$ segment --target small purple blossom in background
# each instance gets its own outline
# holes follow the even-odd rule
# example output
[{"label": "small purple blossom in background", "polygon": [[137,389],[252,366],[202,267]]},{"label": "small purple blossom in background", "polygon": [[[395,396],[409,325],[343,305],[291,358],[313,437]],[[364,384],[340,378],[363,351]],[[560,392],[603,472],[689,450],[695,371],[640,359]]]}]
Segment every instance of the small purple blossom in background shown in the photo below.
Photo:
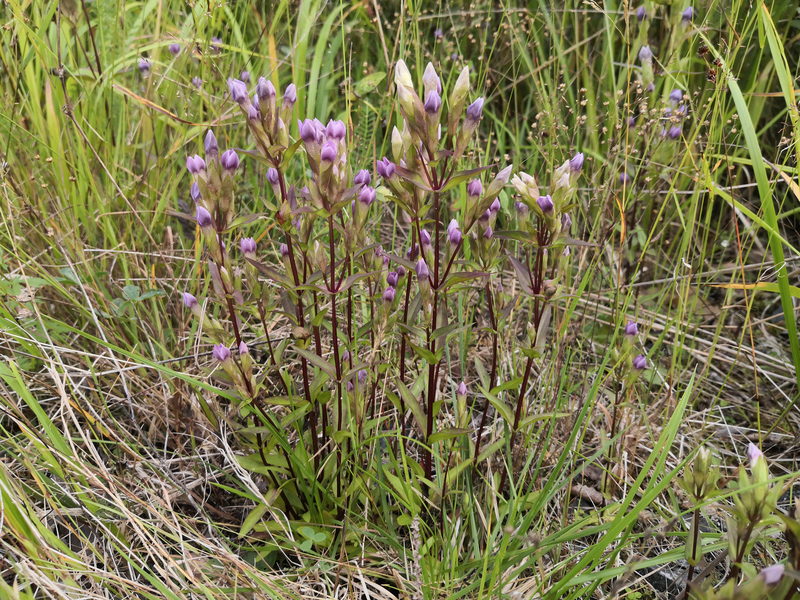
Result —
[{"label": "small purple blossom in background", "polygon": [[198,77],[193,77],[192,81],[192,85],[199,90],[202,86],[202,80]]},{"label": "small purple blossom in background", "polygon": [[360,369],[362,370],[359,370],[357,375],[358,381],[358,383],[362,385],[366,382],[368,373],[365,369]]},{"label": "small purple blossom in background", "polygon": [[431,246],[431,239],[430,235],[426,230],[422,229],[419,234],[423,251],[427,248]]},{"label": "small purple blossom in background", "polygon": [[296,103],[297,97],[296,86],[292,83],[287,87],[285,91],[283,100],[292,104]]},{"label": "small purple blossom in background", "polygon": [[246,84],[239,80],[233,79],[228,81],[228,83],[231,99],[241,106],[249,102],[248,90]]},{"label": "small purple blossom in background", "polygon": [[222,344],[218,344],[213,347],[212,353],[214,358],[220,362],[224,362],[230,359],[231,355],[229,348]]},{"label": "small purple blossom in background", "polygon": [[428,94],[424,106],[426,113],[431,114],[437,114],[441,108],[442,102],[440,97],[436,90],[431,90]]},{"label": "small purple blossom in background", "polygon": [[246,257],[250,258],[254,258],[257,250],[257,245],[253,237],[249,238],[242,238],[240,242],[240,248],[242,252]]},{"label": "small purple blossom in background", "polygon": [[249,83],[250,79],[250,75],[249,71],[245,70],[242,70],[240,76],[240,80],[245,84]]},{"label": "small purple blossom in background", "polygon": [[202,229],[209,228],[213,226],[213,220],[211,215],[208,210],[201,206],[197,206],[196,217],[197,225]]},{"label": "small purple blossom in background", "polygon": [[683,92],[679,89],[674,89],[669,96],[669,101],[675,105],[681,102],[683,98]]},{"label": "small purple blossom in background", "polygon": [[231,173],[236,170],[240,165],[239,158],[236,152],[232,149],[229,149],[224,152],[220,158],[220,163],[223,169]]},{"label": "small purple blossom in background", "polygon": [[198,301],[196,297],[190,293],[186,292],[183,292],[182,296],[185,306],[190,310],[198,305]]},{"label": "small purple blossom in background", "polygon": [[456,227],[456,228],[450,230],[448,236],[451,247],[454,249],[460,244],[462,239],[462,235],[460,229]]},{"label": "small purple blossom in background", "polygon": [[500,203],[499,199],[495,199],[490,206],[489,211],[494,215],[495,215],[500,211],[501,207],[501,203]]},{"label": "small purple blossom in background", "polygon": [[409,260],[416,260],[419,252],[419,244],[413,243],[411,247],[407,251],[405,257]]},{"label": "small purple blossom in background", "polygon": [[629,129],[632,129],[636,127],[636,118],[632,116],[630,116],[627,120],[626,124]]},{"label": "small purple blossom in background", "polygon": [[528,206],[524,203],[520,201],[515,201],[515,207],[516,211],[519,218],[526,218],[530,210]]},{"label": "small purple blossom in background", "polygon": [[563,232],[564,231],[568,231],[571,229],[572,221],[570,214],[564,213],[561,218],[561,223]]},{"label": "small purple blossom in background", "polygon": [[760,571],[759,576],[765,584],[770,586],[777,585],[783,577],[785,569],[784,564],[776,564],[765,568]]},{"label": "small purple blossom in background", "polygon": [[480,196],[483,192],[483,187],[481,181],[478,179],[473,179],[467,186],[467,192],[470,197],[476,197]]},{"label": "small purple blossom in background", "polygon": [[456,395],[458,396],[462,396],[462,397],[467,395],[467,389],[466,385],[464,381],[462,381],[459,385],[456,390]]},{"label": "small purple blossom in background", "polygon": [[424,259],[420,259],[417,264],[415,268],[416,273],[419,280],[422,281],[429,279],[429,270],[426,263]]},{"label": "small purple blossom in background", "polygon": [[762,451],[754,444],[751,442],[748,447],[747,453],[748,457],[751,467],[754,466],[757,461],[764,456]]},{"label": "small purple blossom in background", "polygon": [[362,169],[354,176],[353,183],[356,185],[362,185],[366,186],[370,184],[371,180],[371,176],[368,170]]},{"label": "small purple blossom in background", "polygon": [[385,303],[390,304],[394,301],[396,292],[395,288],[390,286],[391,287],[387,287],[383,294],[383,299]]},{"label": "small purple blossom in background", "polygon": [[346,388],[348,393],[352,393],[354,390],[354,385],[352,381],[348,381],[346,385]]},{"label": "small purple blossom in background", "polygon": [[145,76],[149,75],[151,66],[151,63],[147,59],[141,58],[138,62],[138,67],[142,75]]},{"label": "small purple blossom in background", "polygon": [[645,356],[640,354],[636,356],[633,360],[632,364],[634,369],[638,371],[641,371],[645,369],[647,365],[647,361]]},{"label": "small purple blossom in background", "polygon": [[397,272],[392,271],[388,273],[387,278],[387,284],[393,288],[396,288],[398,283],[399,277]]},{"label": "small purple blossom in background", "polygon": [[484,99],[480,97],[467,107],[466,112],[466,116],[468,120],[477,121],[481,118],[482,114],[482,110],[484,103]]},{"label": "small purple blossom in background", "polygon": [[691,23],[693,16],[693,8],[694,7],[690,6],[684,10],[681,16],[683,25],[687,25]]},{"label": "small purple blossom in background", "polygon": [[668,137],[672,140],[677,140],[681,135],[681,127],[676,125],[671,127],[670,128],[667,133]]},{"label": "small purple blossom in background", "polygon": [[646,90],[646,91],[651,93],[655,91],[655,86],[653,82],[650,82],[647,87]]},{"label": "small purple blossom in background", "polygon": [[285,258],[289,256],[289,250],[287,244],[283,243],[279,245],[279,251],[281,255],[282,258]]},{"label": "small purple blossom in background", "polygon": [[493,237],[493,231],[490,225],[485,230],[483,235],[484,239],[488,241],[492,239]]},{"label": "small purple blossom in background", "polygon": [[552,199],[550,195],[541,196],[537,199],[537,203],[542,212],[546,215],[552,214],[554,210],[554,205]]},{"label": "small purple blossom in background", "polygon": [[239,354],[243,356],[249,354],[249,349],[245,342],[241,341],[238,348],[239,352]]},{"label": "small purple blossom in background", "polygon": [[647,18],[647,14],[645,6],[640,6],[637,10],[636,17],[637,15],[637,19],[640,23],[643,21]]},{"label": "small purple blossom in background", "polygon": [[222,40],[216,36],[212,36],[211,41],[210,49],[212,52],[219,53],[221,50],[219,44],[222,44]]},{"label": "small purple blossom in background", "polygon": [[168,46],[169,53],[170,52],[173,56],[177,56],[179,55],[181,51],[181,47],[179,43],[173,43]]},{"label": "small purple blossom in background", "polygon": [[201,199],[201,195],[199,187],[197,182],[193,182],[190,189],[190,194],[192,199],[196,204]]},{"label": "small purple blossom in background", "polygon": [[570,170],[573,174],[577,173],[581,171],[584,163],[584,153],[578,152],[569,162]]},{"label": "small purple blossom in background", "polygon": [[642,62],[651,62],[653,58],[653,54],[649,46],[650,45],[643,45],[638,54],[639,60]]},{"label": "small purple blossom in background", "polygon": [[267,179],[270,184],[277,185],[279,182],[279,175],[277,169],[270,167],[267,172]]},{"label": "small purple blossom in background", "polygon": [[632,181],[632,177],[626,172],[622,172],[620,175],[619,179],[621,184],[624,185],[630,184]]},{"label": "small purple blossom in background", "polygon": [[342,355],[342,361],[345,362],[349,361],[350,359],[350,352],[347,350],[346,349]]},{"label": "small purple blossom in background", "polygon": [[443,32],[441,28],[437,28],[434,32],[434,39],[438,41],[439,40],[443,39]]},{"label": "small purple blossom in background", "polygon": [[639,332],[637,323],[633,321],[629,321],[625,327],[625,335],[629,337],[633,337],[637,336]]}]

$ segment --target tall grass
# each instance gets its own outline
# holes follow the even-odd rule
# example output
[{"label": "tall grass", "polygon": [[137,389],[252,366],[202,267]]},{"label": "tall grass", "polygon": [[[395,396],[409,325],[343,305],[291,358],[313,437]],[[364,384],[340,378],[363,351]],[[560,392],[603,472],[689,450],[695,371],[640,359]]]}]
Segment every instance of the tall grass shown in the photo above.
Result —
[{"label": "tall grass", "polygon": [[[794,307],[800,294],[797,272],[797,41],[794,8],[781,2],[753,6],[736,0],[696,5],[691,24],[681,24],[682,7],[645,4],[648,15],[642,26],[628,3],[538,2],[527,7],[483,2],[457,6],[427,2],[280,3],[53,2],[9,0],[2,8],[0,144],[4,207],[0,232],[3,344],[0,491],[3,509],[3,591],[9,597],[337,597],[674,597],[686,587],[685,547],[696,507],[703,516],[701,582],[722,583],[731,572],[723,557],[732,536],[725,518],[739,489],[694,504],[677,482],[702,445],[712,450],[724,480],[738,475],[748,441],[763,447],[776,485],[789,490],[799,471],[793,451],[800,357]],[[214,128],[221,146],[250,150],[253,143],[225,82],[231,76],[267,77],[280,91],[293,81],[299,90],[295,116],[346,121],[353,169],[369,168],[391,151],[391,129],[398,123],[392,69],[404,58],[419,88],[425,63],[433,61],[447,90],[468,64],[474,90],[487,98],[474,152],[478,164],[509,163],[549,184],[552,168],[581,150],[587,157],[573,213],[573,247],[549,336],[524,407],[529,420],[511,434],[525,358],[522,353],[532,308],[509,261],[501,265],[502,307],[486,304],[492,290],[468,285],[456,293],[453,320],[462,325],[440,363],[444,390],[467,380],[472,437],[487,412],[481,455],[471,457],[467,441],[432,443],[436,465],[463,463],[438,498],[427,495],[414,466],[422,459],[386,388],[378,391],[374,428],[345,455],[348,495],[311,483],[301,493],[305,510],[293,515],[270,488],[269,471],[245,461],[236,400],[212,373],[210,350],[180,301],[180,290],[208,296],[203,243],[178,201],[191,204],[184,157],[199,151],[207,129]],[[249,158],[239,172],[238,206],[262,217],[246,225],[268,262],[280,263],[267,170]],[[757,532],[744,579],[793,549],[792,526],[776,516]],[[289,324],[275,314],[268,321],[270,340],[286,358],[280,371],[269,371],[267,343],[255,344],[277,397],[283,381],[301,380]],[[303,420],[286,409],[275,437],[287,464],[313,483],[319,473],[303,445]],[[636,320],[649,365],[631,391],[620,374],[625,322]],[[374,238],[401,255],[408,229],[389,203],[372,223]],[[677,141],[660,137],[669,93],[681,88],[688,112]],[[655,92],[642,91],[639,48],[647,41],[655,54]],[[500,195],[502,228],[514,230],[514,189]],[[445,391],[437,431],[457,416],[455,394]],[[420,395],[425,374],[408,376],[409,394]],[[368,322],[368,303],[357,303],[356,323]],[[137,65],[143,56],[152,64],[146,78]],[[792,513],[784,499],[775,514]],[[497,377],[491,377],[495,338]]]}]

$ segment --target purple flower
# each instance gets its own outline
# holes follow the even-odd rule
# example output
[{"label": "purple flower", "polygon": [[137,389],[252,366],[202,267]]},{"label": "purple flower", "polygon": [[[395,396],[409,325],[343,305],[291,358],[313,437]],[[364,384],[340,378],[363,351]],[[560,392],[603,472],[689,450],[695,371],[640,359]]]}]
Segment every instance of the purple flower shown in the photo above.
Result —
[{"label": "purple flower", "polygon": [[343,140],[346,136],[346,127],[344,123],[340,120],[330,120],[326,128],[326,133],[327,137],[337,140]]},{"label": "purple flower", "polygon": [[352,381],[348,381],[346,385],[346,388],[348,393],[352,393],[354,390],[354,386]]},{"label": "purple flower", "polygon": [[250,255],[255,255],[257,249],[257,245],[253,237],[249,238],[242,238],[240,242],[240,248],[242,252],[245,256]]},{"label": "purple flower", "polygon": [[250,75],[249,71],[245,70],[243,70],[240,75],[240,79],[244,84],[249,83],[250,79]]},{"label": "purple flower", "polygon": [[256,121],[256,122],[261,120],[261,115],[259,110],[254,104],[250,104],[248,108],[248,119],[251,121]]},{"label": "purple flower", "polygon": [[222,155],[220,159],[220,163],[223,169],[229,172],[235,171],[239,166],[239,158],[236,152],[232,149],[227,149]]},{"label": "purple flower", "polygon": [[392,271],[388,273],[387,278],[387,284],[393,288],[397,287],[399,277],[397,272]]},{"label": "purple flower", "polygon": [[471,180],[467,187],[467,192],[470,197],[478,197],[483,193],[483,189],[482,182],[478,178]]},{"label": "purple flower", "polygon": [[457,228],[455,228],[450,231],[448,236],[450,244],[454,248],[458,246],[462,240],[462,236],[461,231]]},{"label": "purple flower", "polygon": [[348,350],[345,350],[342,356],[342,361],[349,361],[350,359],[350,354]]},{"label": "purple flower", "polygon": [[218,344],[213,347],[212,353],[215,359],[220,362],[224,362],[231,358],[231,353],[229,348],[222,344]]},{"label": "purple flower", "polygon": [[641,371],[645,369],[647,365],[647,361],[645,356],[640,354],[636,356],[633,360],[633,368],[638,371]]},{"label": "purple flower", "polygon": [[413,243],[411,247],[407,251],[405,257],[409,260],[416,260],[419,252],[419,247],[417,243]]},{"label": "purple flower", "polygon": [[572,220],[569,214],[565,213],[562,216],[561,220],[562,230],[565,231],[569,231],[571,228]]},{"label": "purple flower", "polygon": [[565,258],[569,257],[571,253],[569,245],[564,248],[564,251],[562,252],[562,256]]},{"label": "purple flower", "polygon": [[442,102],[440,97],[436,90],[431,90],[428,94],[424,104],[425,111],[429,114],[437,114],[441,108]]},{"label": "purple flower", "polygon": [[441,28],[437,28],[434,32],[434,38],[437,40],[439,40],[443,38],[443,32]]},{"label": "purple flower", "polygon": [[677,140],[681,135],[682,131],[680,126],[676,125],[669,128],[667,133],[668,137],[672,140]]},{"label": "purple flower", "polygon": [[546,215],[551,215],[554,210],[554,205],[552,199],[550,195],[541,196],[537,199],[537,203],[542,212]]},{"label": "purple flower", "polygon": [[366,382],[368,373],[365,369],[360,369],[357,374],[358,382],[361,386],[362,385]]},{"label": "purple flower", "polygon": [[677,108],[675,112],[676,116],[680,117],[681,118],[685,117],[687,112],[687,108],[685,104],[680,104]]},{"label": "purple flower", "polygon": [[416,273],[419,280],[422,281],[427,280],[430,274],[427,266],[424,259],[420,259],[417,264],[415,268]]},{"label": "purple flower", "polygon": [[682,101],[683,97],[683,92],[679,89],[674,89],[669,96],[669,101],[676,105]]},{"label": "purple flower", "polygon": [[384,157],[377,163],[376,168],[378,175],[385,179],[390,179],[395,173],[396,168],[394,164],[388,158]]},{"label": "purple flower", "polygon": [[427,248],[431,246],[431,239],[430,235],[426,230],[422,229],[419,234],[423,251]]},{"label": "purple flower", "polygon": [[764,456],[762,452],[756,445],[751,442],[748,447],[747,453],[748,457],[751,467],[753,467],[758,460]]},{"label": "purple flower", "polygon": [[201,89],[202,85],[202,80],[198,77],[193,77],[192,81],[192,85],[198,89],[198,90]]},{"label": "purple flower", "polygon": [[581,171],[584,163],[584,153],[578,152],[569,162],[570,170],[573,174],[577,173]]},{"label": "purple flower", "polygon": [[371,177],[369,171],[365,169],[361,169],[354,177],[353,182],[356,185],[362,185],[367,186],[371,181]]},{"label": "purple flower", "polygon": [[218,145],[217,140],[212,130],[209,129],[205,137],[204,142],[204,147],[206,155],[218,153]]},{"label": "purple flower", "polygon": [[201,195],[199,187],[197,182],[193,182],[190,189],[190,194],[192,199],[196,203],[201,199]]},{"label": "purple flower", "polygon": [[501,203],[500,203],[499,199],[495,199],[490,206],[489,210],[490,210],[492,214],[496,214],[500,211],[501,207]]},{"label": "purple flower", "polygon": [[197,155],[187,157],[187,170],[192,174],[197,174],[205,170],[205,162],[202,158]]},{"label": "purple flower", "polygon": [[274,85],[268,80],[261,76],[258,81],[256,89],[256,92],[260,100],[267,100],[276,96],[276,91]]},{"label": "purple flower", "polygon": [[655,86],[653,82],[650,82],[646,88],[646,91],[651,93],[655,91]]},{"label": "purple flower", "polygon": [[457,230],[460,229],[459,223],[456,219],[452,219],[448,225],[447,229],[447,233],[450,234],[453,230]]},{"label": "purple flower", "polygon": [[473,121],[477,121],[481,118],[484,99],[480,97],[467,107],[466,112],[466,118]]},{"label": "purple flower", "polygon": [[292,82],[286,89],[284,94],[283,101],[293,104],[297,102],[297,96],[296,87]]},{"label": "purple flower", "polygon": [[637,11],[636,16],[637,14],[637,19],[640,23],[645,19],[647,18],[647,14],[645,6],[640,6]]},{"label": "purple flower", "polygon": [[212,45],[211,43],[210,49],[215,52],[218,52],[222,49],[216,44],[221,44],[222,40],[218,37],[214,36],[213,35],[211,39]]},{"label": "purple flower", "polygon": [[213,226],[213,220],[211,215],[208,210],[201,206],[197,206],[196,214],[196,218],[198,226],[202,229],[208,228]]},{"label": "purple flower", "polygon": [[777,585],[781,580],[784,574],[785,567],[784,564],[776,564],[765,568],[760,571],[759,576],[767,586]]},{"label": "purple flower", "polygon": [[288,247],[285,243],[281,243],[279,247],[279,251],[281,255],[282,258],[285,258],[289,256],[289,251]]},{"label": "purple flower", "polygon": [[653,55],[651,50],[648,45],[644,45],[640,50],[638,55],[640,62],[648,62],[652,61]]},{"label": "purple flower", "polygon": [[314,143],[318,142],[318,133],[316,128],[312,120],[308,119],[299,123],[299,127],[301,139],[306,143]]},{"label": "purple flower", "polygon": [[401,265],[399,265],[397,269],[398,280],[405,276],[406,272],[405,268]]},{"label": "purple flower", "polygon": [[634,337],[638,335],[638,324],[633,321],[629,321],[626,325],[624,330],[626,336],[630,337]]},{"label": "purple flower", "polygon": [[369,207],[374,201],[376,197],[375,189],[369,186],[365,186],[361,191],[359,195],[359,201],[367,207]]},{"label": "purple flower", "polygon": [[529,207],[524,203],[520,201],[516,201],[514,205],[519,218],[526,218],[529,212]]},{"label": "purple flower", "polygon": [[626,172],[622,172],[620,175],[620,182],[622,185],[626,185],[630,183],[631,183],[632,179],[630,175]]},{"label": "purple flower", "polygon": [[146,59],[143,58],[138,61],[138,67],[142,75],[148,75],[150,71],[151,66],[150,62]]},{"label": "purple flower", "polygon": [[196,297],[190,293],[186,292],[183,292],[182,297],[185,305],[188,309],[192,309],[198,305],[198,301]]},{"label": "purple flower", "polygon": [[168,48],[170,53],[174,56],[178,56],[180,54],[181,48],[179,43],[171,43]]},{"label": "purple flower", "polygon": [[228,81],[229,90],[231,97],[235,102],[241,106],[249,102],[249,99],[247,87],[245,83],[237,79],[232,79]]},{"label": "purple flower", "polygon": [[462,381],[459,385],[456,390],[456,395],[459,396],[463,397],[467,395],[467,388],[464,381]]},{"label": "purple flower", "polygon": [[395,297],[395,292],[396,294],[395,288],[390,286],[391,287],[387,287],[383,294],[383,299],[385,303],[390,304],[394,301]]},{"label": "purple flower", "polygon": [[487,226],[487,227],[484,232],[483,236],[487,241],[492,239],[493,237],[493,231],[491,227],[492,226]]},{"label": "purple flower", "polygon": [[631,116],[627,119],[627,126],[630,130],[631,129],[635,128],[636,124],[636,120],[635,117]]},{"label": "purple flower", "polygon": [[279,184],[279,175],[277,169],[270,167],[267,172],[267,179],[270,184],[275,185]]},{"label": "purple flower", "polygon": [[688,8],[684,10],[681,16],[682,17],[682,21],[685,25],[686,24],[690,23],[693,17],[693,8],[694,7],[690,6]]},{"label": "purple flower", "polygon": [[321,160],[327,162],[332,162],[336,160],[337,154],[337,150],[336,143],[332,140],[328,140],[323,144],[320,156]]}]

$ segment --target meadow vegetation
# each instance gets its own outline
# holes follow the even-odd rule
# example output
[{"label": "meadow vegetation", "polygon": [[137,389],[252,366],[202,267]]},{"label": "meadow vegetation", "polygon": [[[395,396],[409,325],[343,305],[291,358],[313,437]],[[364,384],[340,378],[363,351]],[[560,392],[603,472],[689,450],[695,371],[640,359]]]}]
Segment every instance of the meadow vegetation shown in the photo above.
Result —
[{"label": "meadow vegetation", "polygon": [[797,152],[800,130],[795,84],[800,42],[798,7],[791,3],[531,2],[274,2],[9,0],[2,6],[0,148],[2,162],[0,429],[0,587],[7,598],[518,598],[800,598],[800,517],[796,498],[800,349],[794,307],[800,298]]}]

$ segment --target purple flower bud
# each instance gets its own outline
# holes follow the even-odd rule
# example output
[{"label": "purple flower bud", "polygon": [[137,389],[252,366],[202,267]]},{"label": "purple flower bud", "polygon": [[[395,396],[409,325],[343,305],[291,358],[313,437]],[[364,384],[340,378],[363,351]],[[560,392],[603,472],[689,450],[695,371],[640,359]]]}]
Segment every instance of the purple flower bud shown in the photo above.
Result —
[{"label": "purple flower bud", "polygon": [[437,114],[441,108],[442,102],[440,97],[436,90],[431,90],[428,94],[424,104],[425,111],[429,114]]},{"label": "purple flower bud", "polygon": [[462,381],[459,385],[456,390],[456,395],[459,396],[463,397],[467,395],[467,388],[465,384],[466,383]]},{"label": "purple flower bud", "polygon": [[564,213],[561,218],[562,230],[568,232],[571,228],[572,220],[569,214],[565,213]]},{"label": "purple flower bud", "polygon": [[196,297],[190,293],[186,292],[183,292],[182,296],[185,305],[188,309],[192,309],[198,305],[198,301]]},{"label": "purple flower bud", "polygon": [[179,43],[172,43],[174,44],[170,44],[168,48],[170,53],[174,56],[178,56],[180,54],[181,48]]},{"label": "purple flower bud", "polygon": [[677,108],[675,112],[676,116],[680,117],[681,118],[685,117],[687,112],[687,108],[685,104],[680,104]]},{"label": "purple flower bud", "polygon": [[285,243],[281,243],[279,247],[279,251],[281,255],[282,258],[285,258],[289,256],[289,251],[288,247]]},{"label": "purple flower bud", "polygon": [[693,16],[693,7],[691,6],[684,10],[681,16],[682,17],[682,21],[684,24],[688,24],[692,20]]},{"label": "purple flower bud", "polygon": [[466,108],[466,118],[473,121],[477,121],[481,118],[484,99],[480,97]]},{"label": "purple flower bud", "polygon": [[201,195],[199,187],[197,182],[193,182],[190,189],[190,193],[192,200],[196,203],[201,199]]},{"label": "purple flower bud", "polygon": [[628,118],[626,123],[628,128],[631,129],[635,128],[636,124],[636,118],[632,116]]},{"label": "purple flower bud", "polygon": [[638,371],[641,371],[645,369],[647,365],[647,361],[645,356],[640,354],[636,356],[633,360],[633,368]]},{"label": "purple flower bud", "polygon": [[419,252],[419,247],[417,243],[413,243],[411,247],[407,251],[405,257],[409,260],[416,260]]},{"label": "purple flower bud", "polygon": [[337,156],[337,150],[336,143],[332,140],[328,140],[323,144],[321,152],[320,157],[322,161],[331,162],[335,161]]},{"label": "purple flower bud", "polygon": [[317,142],[317,130],[312,120],[307,119],[301,123],[299,128],[300,132],[301,139],[306,143],[313,143]]},{"label": "purple flower bud", "polygon": [[346,388],[348,393],[352,393],[354,390],[354,385],[352,381],[348,381],[346,385]]},{"label": "purple flower bud", "polygon": [[569,257],[571,253],[570,247],[568,246],[567,245],[564,249],[563,253],[562,251],[562,256],[565,258]]},{"label": "purple flower bud", "polygon": [[297,97],[296,86],[292,83],[287,87],[283,97],[283,101],[293,104],[297,102]]},{"label": "purple flower bud", "polygon": [[785,567],[784,564],[776,564],[765,568],[760,571],[759,576],[767,586],[777,585],[781,580],[784,574]]},{"label": "purple flower bud", "polygon": [[664,119],[668,119],[671,117],[672,113],[672,109],[668,107],[664,109],[663,116]]},{"label": "purple flower bud", "polygon": [[150,62],[146,59],[143,58],[138,61],[138,67],[142,75],[148,75],[150,71],[151,66]]},{"label": "purple flower bud", "polygon": [[634,337],[638,335],[638,325],[635,321],[631,321],[626,324],[625,329],[625,335],[629,337]]},{"label": "purple flower bud", "polygon": [[479,221],[482,225],[488,223],[488,222],[491,217],[491,211],[492,210],[488,209],[479,217]]},{"label": "purple flower bud", "polygon": [[681,135],[682,131],[680,126],[676,125],[669,128],[667,133],[668,137],[672,140],[677,140]]},{"label": "purple flower bud", "polygon": [[267,179],[270,184],[275,185],[279,184],[279,175],[277,169],[273,168],[269,168],[267,172]]},{"label": "purple flower bud", "polygon": [[514,206],[516,210],[518,218],[526,218],[529,212],[529,207],[524,203],[520,201],[516,201]]},{"label": "purple flower bud", "polygon": [[236,152],[232,149],[227,149],[222,155],[220,159],[220,163],[223,169],[229,172],[235,171],[239,166],[239,158]]},{"label": "purple flower bud", "polygon": [[215,52],[218,52],[222,49],[216,44],[221,44],[222,40],[218,37],[214,36],[212,36],[211,40],[212,44],[210,45],[210,49]]},{"label": "purple flower bud", "polygon": [[198,89],[198,90],[201,89],[202,85],[202,80],[198,77],[193,77],[192,81],[192,85]]},{"label": "purple flower bud", "polygon": [[361,189],[359,196],[359,201],[367,207],[369,207],[374,201],[376,197],[376,193],[373,187],[368,186]]},{"label": "purple flower bud", "polygon": [[491,213],[496,215],[500,210],[501,208],[501,204],[499,200],[500,199],[495,199],[490,206],[490,209]]},{"label": "purple flower bud", "polygon": [[390,304],[394,301],[395,297],[395,292],[396,294],[395,288],[390,286],[391,287],[387,287],[383,294],[383,301],[388,304]]},{"label": "purple flower bud", "polygon": [[460,243],[462,239],[462,232],[457,228],[453,228],[449,233],[449,242],[453,248],[457,247]]},{"label": "purple flower bud", "polygon": [[204,142],[204,147],[206,155],[218,153],[218,145],[217,140],[212,130],[209,129],[205,137]]},{"label": "purple flower bud", "polygon": [[343,140],[346,136],[346,127],[344,123],[340,120],[330,120],[326,128],[326,133],[327,137],[337,140]]},{"label": "purple flower bud", "polygon": [[247,87],[245,83],[236,79],[228,81],[229,90],[232,100],[241,106],[249,102],[249,99]]},{"label": "purple flower bud", "polygon": [[483,236],[487,241],[492,239],[493,237],[493,232],[491,226],[487,226],[487,227],[484,232]]},{"label": "purple flower bud", "polygon": [[259,110],[257,106],[250,104],[248,108],[248,119],[251,121],[257,122],[261,120],[261,115]]},{"label": "purple flower bud", "polygon": [[752,469],[758,459],[763,458],[763,454],[761,450],[757,446],[751,442],[748,447],[747,454]]},{"label": "purple flower bud", "polygon": [[388,273],[387,278],[387,284],[393,288],[397,287],[399,277],[397,272],[392,271]]},{"label": "purple flower bud", "polygon": [[434,38],[437,40],[439,40],[443,38],[443,32],[441,28],[437,28],[434,32]]},{"label": "purple flower bud", "polygon": [[361,386],[362,385],[366,382],[368,373],[365,369],[360,369],[357,374],[358,382]]},{"label": "purple flower bud", "polygon": [[406,269],[401,265],[399,265],[397,269],[398,280],[405,276],[406,272]]},{"label": "purple flower bud", "polygon": [[448,225],[447,229],[447,233],[450,234],[453,230],[457,230],[460,229],[459,223],[456,219],[452,219]]},{"label": "purple flower bud", "polygon": [[257,245],[253,237],[249,238],[242,238],[240,242],[240,248],[243,254],[247,255],[250,254],[254,255],[257,249]]},{"label": "purple flower bud", "polygon": [[683,92],[679,89],[674,89],[669,96],[669,101],[676,105],[682,101],[683,97]]},{"label": "purple flower bud", "polygon": [[638,56],[640,61],[644,63],[652,61],[653,55],[651,50],[648,45],[644,45],[640,50]]},{"label": "purple flower bud", "polygon": [[196,211],[196,218],[198,226],[202,229],[208,228],[213,226],[213,220],[211,215],[208,210],[203,207],[198,205]]},{"label": "purple flower bud", "polygon": [[276,96],[276,91],[273,84],[268,80],[261,76],[258,81],[256,89],[256,92],[260,100],[267,100]]},{"label": "purple flower bud", "polygon": [[361,169],[354,177],[353,182],[356,185],[365,185],[363,186],[369,185],[371,181],[371,177],[369,171],[365,169]]},{"label": "purple flower bud", "polygon": [[383,157],[377,164],[376,168],[378,175],[385,179],[391,179],[395,172],[396,168],[394,164],[387,157]]},{"label": "purple flower bud", "polygon": [[[190,167],[189,169],[190,173],[196,174],[205,171],[205,166],[206,168],[205,162],[199,155],[195,154],[193,158],[193,162],[194,172]],[[188,162],[187,165],[188,168]]]},{"label": "purple flower bud", "polygon": [[218,344],[213,347],[212,353],[214,358],[220,362],[224,362],[231,358],[231,352],[224,344]]},{"label": "purple flower bud", "polygon": [[640,6],[637,11],[636,16],[637,14],[637,19],[640,23],[645,19],[647,18],[647,14],[645,6]]},{"label": "purple flower bud", "polygon": [[429,270],[426,264],[424,259],[420,259],[417,264],[415,268],[416,273],[419,280],[422,281],[427,280],[429,276]]},{"label": "purple flower bud", "polygon": [[569,162],[570,170],[573,174],[577,173],[581,171],[584,163],[584,153],[578,152]]},{"label": "purple flower bud", "polygon": [[241,341],[238,348],[239,350],[239,354],[241,355],[245,355],[249,354],[249,350],[248,347],[244,341]]},{"label": "purple flower bud", "polygon": [[240,79],[244,84],[249,83],[250,79],[250,75],[249,71],[245,70],[243,70],[240,75]]},{"label": "purple flower bud", "polygon": [[549,215],[553,213],[554,209],[554,205],[552,199],[550,195],[541,196],[537,199],[537,203],[539,207],[545,215]]},{"label": "purple flower bud", "polygon": [[351,360],[350,359],[350,354],[348,350],[345,350],[343,354],[342,355],[342,360],[343,362]]},{"label": "purple flower bud", "polygon": [[431,239],[430,235],[426,230],[422,229],[420,232],[420,238],[423,251],[427,248],[431,246]]},{"label": "purple flower bud", "polygon": [[650,82],[646,88],[646,91],[651,93],[655,91],[655,86],[653,82]]},{"label": "purple flower bud", "polygon": [[620,183],[624,185],[630,184],[632,180],[632,177],[626,172],[622,172],[620,175]]},{"label": "purple flower bud", "polygon": [[467,192],[470,197],[476,197],[480,196],[483,192],[483,187],[481,181],[478,179],[474,179],[467,185]]}]

